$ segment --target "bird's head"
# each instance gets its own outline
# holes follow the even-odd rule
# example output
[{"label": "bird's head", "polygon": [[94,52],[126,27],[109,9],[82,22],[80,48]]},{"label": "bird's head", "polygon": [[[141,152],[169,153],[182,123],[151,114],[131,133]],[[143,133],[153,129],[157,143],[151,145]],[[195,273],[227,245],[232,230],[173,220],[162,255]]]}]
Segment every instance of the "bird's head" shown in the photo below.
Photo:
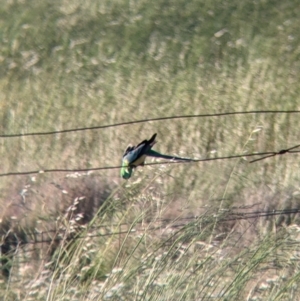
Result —
[{"label": "bird's head", "polygon": [[128,168],[122,168],[121,171],[121,176],[122,178],[127,180],[128,179],[131,177],[133,169],[130,167],[126,167]]},{"label": "bird's head", "polygon": [[123,160],[123,162],[121,170],[121,177],[124,179],[128,179],[130,178],[132,174],[133,168],[130,166],[129,165],[127,160]]}]

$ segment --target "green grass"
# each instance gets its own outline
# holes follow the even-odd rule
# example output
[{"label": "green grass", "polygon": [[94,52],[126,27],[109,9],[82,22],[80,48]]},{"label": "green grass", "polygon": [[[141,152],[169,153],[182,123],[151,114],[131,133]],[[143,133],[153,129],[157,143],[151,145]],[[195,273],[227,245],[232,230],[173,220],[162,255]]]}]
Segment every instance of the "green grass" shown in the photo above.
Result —
[{"label": "green grass", "polygon": [[[0,300],[166,300],[294,300],[300,294],[297,285],[299,278],[297,250],[299,217],[295,215],[225,222],[221,220],[236,211],[280,210],[299,207],[299,170],[297,154],[287,154],[251,164],[242,159],[146,167],[138,169],[128,182],[124,182],[116,169],[100,171],[79,176],[55,173],[30,176],[2,177],[0,181],[0,241],[10,241],[11,253],[1,255],[2,262],[11,267],[9,278],[0,279]],[[87,127],[155,117],[255,110],[299,110],[300,78],[299,4],[295,1],[214,1],[191,0],[119,1],[36,1],[4,1],[0,7],[0,133],[9,134]],[[1,173],[58,168],[88,168],[119,165],[123,151],[129,142],[136,143],[158,132],[158,142],[154,148],[164,153],[200,158],[219,157],[237,154],[280,150],[299,144],[299,114],[255,114],[218,117],[169,120],[58,135],[0,139]],[[45,243],[18,245],[35,239],[50,241]],[[35,231],[54,231],[40,235]]]}]

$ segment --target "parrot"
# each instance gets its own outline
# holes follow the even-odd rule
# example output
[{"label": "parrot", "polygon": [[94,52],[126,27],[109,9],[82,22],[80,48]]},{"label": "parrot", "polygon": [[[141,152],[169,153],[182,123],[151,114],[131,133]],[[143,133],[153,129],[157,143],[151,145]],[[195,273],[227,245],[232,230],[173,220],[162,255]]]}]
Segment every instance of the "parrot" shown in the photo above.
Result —
[{"label": "parrot", "polygon": [[128,145],[123,155],[121,173],[121,177],[125,179],[129,179],[131,177],[133,169],[139,166],[143,166],[145,163],[146,156],[174,160],[188,161],[192,161],[192,159],[173,156],[167,155],[163,155],[151,149],[157,141],[155,139],[157,135],[156,133],[148,140],[144,140],[136,146]]}]

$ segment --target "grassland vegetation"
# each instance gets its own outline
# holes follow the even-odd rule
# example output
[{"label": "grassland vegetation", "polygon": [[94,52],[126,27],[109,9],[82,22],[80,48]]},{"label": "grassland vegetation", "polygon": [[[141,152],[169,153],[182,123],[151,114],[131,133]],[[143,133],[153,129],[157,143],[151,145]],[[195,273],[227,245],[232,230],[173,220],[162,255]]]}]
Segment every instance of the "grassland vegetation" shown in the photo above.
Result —
[{"label": "grassland vegetation", "polygon": [[[255,212],[299,209],[300,199],[299,183],[300,177],[297,154],[286,154],[251,164],[247,158],[196,163],[155,165],[137,169],[130,180],[124,182],[116,169],[82,173],[43,173],[0,178],[0,233],[1,257],[0,300],[172,300],[297,300],[299,293],[299,217],[298,213],[241,219],[239,214]],[[0,4],[0,134],[50,131],[110,124],[141,119],[175,115],[258,110],[299,110],[300,96],[300,6],[297,1],[259,0],[232,1],[175,0],[92,0],[52,1],[10,0]],[[142,123],[119,127],[52,135],[0,139],[1,157],[1,173],[61,168],[73,169],[120,165],[122,153],[129,142],[136,143],[158,132],[155,149],[163,153],[194,158],[212,158],[253,152],[276,151],[299,144],[299,114],[273,114],[236,115],[208,118],[190,118]]]}]

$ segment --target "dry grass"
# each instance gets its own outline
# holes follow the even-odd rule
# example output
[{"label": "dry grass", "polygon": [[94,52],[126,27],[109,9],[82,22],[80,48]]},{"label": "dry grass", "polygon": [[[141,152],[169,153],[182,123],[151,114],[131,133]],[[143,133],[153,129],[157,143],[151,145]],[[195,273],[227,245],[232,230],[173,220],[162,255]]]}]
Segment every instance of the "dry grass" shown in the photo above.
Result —
[{"label": "dry grass", "polygon": [[[3,279],[0,284],[0,300],[192,300],[217,298],[221,300],[294,300],[299,293],[297,286],[299,275],[297,245],[299,241],[298,214],[256,219],[221,221],[236,212],[298,208],[300,177],[296,154],[288,154],[252,164],[243,159],[143,167],[137,170],[128,182],[121,181],[118,170],[106,170],[83,175],[45,174],[0,178],[0,229],[2,248]],[[299,110],[299,6],[296,2],[264,1],[234,1],[221,3],[217,1],[98,1],[29,1],[7,1],[1,9],[2,46],[0,50],[0,132],[8,134],[87,127],[155,117],[233,111],[262,110]],[[0,144],[2,159],[1,172],[37,170],[52,168],[83,168],[119,165],[123,149],[130,142],[135,143],[158,132],[158,142],[155,149],[164,153],[200,158],[285,149],[299,143],[299,114],[255,114],[219,117],[170,120],[97,130],[55,135],[1,139]]]}]

